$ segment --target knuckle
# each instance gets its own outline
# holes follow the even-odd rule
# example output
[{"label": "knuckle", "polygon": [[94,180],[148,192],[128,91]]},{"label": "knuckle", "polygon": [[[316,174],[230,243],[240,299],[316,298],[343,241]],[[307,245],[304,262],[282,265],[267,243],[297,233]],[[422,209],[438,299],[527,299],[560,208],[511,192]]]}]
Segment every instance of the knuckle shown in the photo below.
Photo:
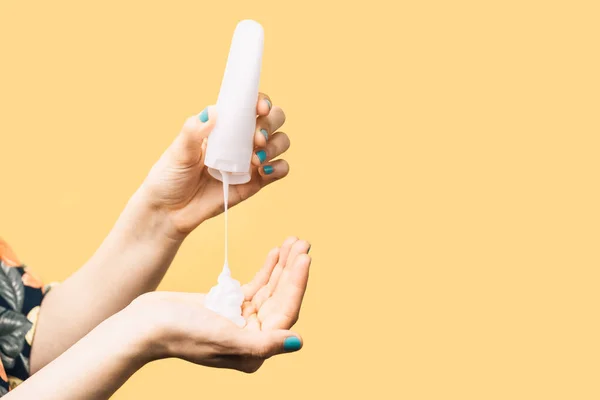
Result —
[{"label": "knuckle", "polygon": [[289,149],[291,143],[289,138],[287,134],[283,132],[277,131],[272,137],[267,146],[271,148],[275,152],[278,154],[281,154]]},{"label": "knuckle", "polygon": [[281,150],[284,151],[288,150],[291,144],[291,143],[290,139],[288,135],[282,132],[281,135]]},{"label": "knuckle", "polygon": [[275,257],[279,255],[281,250],[279,247],[274,247],[276,248],[271,249],[268,254],[268,257]]},{"label": "knuckle", "polygon": [[287,174],[287,173],[289,169],[289,164],[286,160],[282,159],[278,159],[272,162],[277,166],[277,169],[279,172]]},{"label": "knuckle", "polygon": [[281,160],[276,160],[277,165],[277,169],[279,173],[279,178],[283,178],[289,174],[290,168],[289,163],[285,160],[279,159]]},{"label": "knuckle", "polygon": [[299,238],[295,236],[290,236],[285,240],[284,244],[289,244],[294,243],[299,240]]},{"label": "knuckle", "polygon": [[302,251],[306,251],[310,246],[310,244],[305,240],[298,240],[294,245],[295,250]]},{"label": "knuckle", "polygon": [[263,359],[267,358],[269,351],[268,347],[263,344],[261,344],[254,347],[251,352],[251,357],[257,359]]},{"label": "knuckle", "polygon": [[266,117],[261,117],[261,121],[259,123],[259,129],[265,129],[270,133],[272,132],[270,120]]},{"label": "knuckle", "polygon": [[291,319],[291,325],[293,326],[298,322],[300,315],[300,310],[298,310],[298,311],[294,313]]},{"label": "knuckle", "polygon": [[272,112],[273,112],[277,113],[282,125],[284,124],[286,120],[286,116],[285,113],[282,108],[278,106],[274,106]]}]

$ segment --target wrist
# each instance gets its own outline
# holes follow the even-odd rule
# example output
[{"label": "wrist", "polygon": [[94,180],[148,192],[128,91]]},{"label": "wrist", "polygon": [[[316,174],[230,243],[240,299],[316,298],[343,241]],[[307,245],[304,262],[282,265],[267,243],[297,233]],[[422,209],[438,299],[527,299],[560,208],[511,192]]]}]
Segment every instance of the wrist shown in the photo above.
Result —
[{"label": "wrist", "polygon": [[147,194],[140,187],[129,200],[123,212],[120,216],[113,230],[118,234],[126,236],[128,242],[135,241],[146,244],[150,244],[155,248],[159,249],[171,246],[179,246],[187,236],[177,231],[174,227],[169,215],[168,211],[152,202]]},{"label": "wrist", "polygon": [[[148,293],[140,296],[124,309],[114,316],[118,320],[117,324],[124,333],[124,342],[130,342],[132,346],[140,356],[143,364],[156,360],[169,357],[169,352],[167,344],[168,330],[164,318],[160,318],[161,313],[148,303]],[[157,319],[157,311],[159,316]]]},{"label": "wrist", "polygon": [[92,334],[102,343],[103,352],[107,353],[112,357],[117,358],[129,368],[137,370],[154,359],[149,351],[151,342],[142,327],[136,326],[136,320],[131,318],[124,310],[115,314],[98,325],[94,330]]}]

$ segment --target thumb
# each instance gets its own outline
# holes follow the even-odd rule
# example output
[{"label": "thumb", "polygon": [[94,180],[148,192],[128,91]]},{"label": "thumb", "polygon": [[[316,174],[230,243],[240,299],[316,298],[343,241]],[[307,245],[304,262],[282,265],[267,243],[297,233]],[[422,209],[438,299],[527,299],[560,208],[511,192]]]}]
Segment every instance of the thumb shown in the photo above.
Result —
[{"label": "thumb", "polygon": [[240,354],[251,356],[257,358],[266,359],[279,354],[286,353],[295,352],[301,349],[303,345],[302,338],[296,333],[286,330],[275,330],[273,331],[248,331],[243,335],[239,335],[236,345]]},{"label": "thumb", "polygon": [[199,115],[189,117],[184,124],[179,134],[171,146],[170,152],[174,161],[183,166],[190,166],[203,161],[203,155],[205,148],[205,140],[209,135],[213,128],[216,120],[216,111],[214,106],[209,106],[202,111]]}]

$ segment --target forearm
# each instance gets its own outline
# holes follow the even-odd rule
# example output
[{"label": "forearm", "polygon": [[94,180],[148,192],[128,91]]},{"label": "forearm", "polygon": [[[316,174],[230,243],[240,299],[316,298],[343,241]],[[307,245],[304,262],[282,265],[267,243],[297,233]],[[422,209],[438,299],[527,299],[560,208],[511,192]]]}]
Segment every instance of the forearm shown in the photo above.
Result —
[{"label": "forearm", "polygon": [[157,211],[150,209],[140,194],[136,193],[131,199],[108,236],[87,263],[61,284],[54,288],[43,302],[32,351],[31,368],[33,373],[58,356],[102,321],[125,307],[135,298],[141,294],[156,289],[173,259],[181,243],[165,234],[167,230],[167,219]]},{"label": "forearm", "polygon": [[149,361],[144,343],[136,333],[135,328],[123,326],[132,323],[125,320],[124,316],[117,314],[112,318],[105,321],[60,356],[5,396],[9,400],[29,399],[46,400],[102,400],[107,399],[136,371]]}]

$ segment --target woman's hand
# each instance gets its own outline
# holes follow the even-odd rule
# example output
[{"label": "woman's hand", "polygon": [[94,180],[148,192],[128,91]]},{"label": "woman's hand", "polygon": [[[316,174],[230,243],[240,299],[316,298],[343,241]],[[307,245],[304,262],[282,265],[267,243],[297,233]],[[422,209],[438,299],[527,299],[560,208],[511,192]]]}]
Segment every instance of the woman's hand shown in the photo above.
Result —
[{"label": "woman's hand", "polygon": [[294,238],[288,238],[280,249],[275,249],[270,252],[264,265],[252,282],[243,287],[246,297],[243,307],[243,313],[248,323],[242,328],[204,307],[204,294],[157,292],[144,294],[134,301],[124,312],[129,315],[135,329],[140,329],[140,337],[147,337],[148,353],[152,359],[176,357],[202,365],[213,367],[234,369],[250,373],[256,371],[266,359],[278,354],[300,350],[302,343],[300,336],[288,330],[297,321],[308,278],[308,273],[311,260],[307,253],[310,247],[308,243]]},{"label": "woman's hand", "polygon": [[310,245],[307,241],[292,237],[288,237],[280,248],[273,249],[268,255],[264,265],[251,282],[242,287],[246,298],[242,307],[243,315],[248,322],[246,327],[257,330],[290,329],[298,319],[304,294],[307,286],[311,259],[309,255]]},{"label": "woman's hand", "polygon": [[[65,351],[100,323],[125,307],[141,294],[156,289],[171,263],[185,236],[204,220],[219,213],[223,208],[222,184],[208,175],[203,162],[205,142],[217,118],[212,108],[208,108],[198,116],[189,119],[178,136],[154,166],[143,184],[130,200],[110,233],[86,264],[45,297],[43,310],[40,314],[31,362],[31,370],[36,371]],[[289,165],[283,160],[271,161],[288,149],[290,144],[287,135],[276,131],[283,125],[285,117],[282,108],[272,106],[267,96],[260,94],[257,106],[257,125],[254,141],[256,148],[252,161],[252,180],[246,184],[231,186],[229,197],[231,206],[258,192],[262,187],[287,175]],[[103,296],[108,292],[118,294],[113,296]]]},{"label": "woman's hand", "polygon": [[[190,117],[184,125],[181,132],[152,169],[141,188],[141,192],[152,208],[161,211],[169,219],[172,230],[169,234],[176,238],[184,237],[203,221],[216,215],[223,211],[223,202],[222,183],[210,177],[204,164],[204,156],[206,148],[206,140],[214,126],[217,116],[214,107],[209,107],[197,116]],[[271,100],[264,94],[260,94],[257,105],[257,121],[254,141],[255,153],[252,158],[252,178],[247,184],[230,186],[229,205],[233,206],[253,195],[266,185],[284,177],[288,174],[289,166],[285,160],[271,161],[286,151],[290,145],[289,137],[284,132],[276,132],[283,124],[285,120],[284,112],[280,107],[272,106]]]},{"label": "woman's hand", "polygon": [[235,369],[249,373],[256,371],[267,358],[277,354],[296,351],[302,347],[302,341],[298,335],[287,330],[297,321],[307,282],[310,264],[309,243],[290,237],[281,247],[270,252],[263,267],[249,284],[243,286],[246,298],[242,308],[247,324],[242,328],[203,307],[204,294],[152,292],[140,296],[123,310],[106,319],[80,340],[5,396],[9,399],[72,400],[79,399],[106,400],[133,374],[145,364],[155,359],[177,357],[206,366]]},{"label": "woman's hand", "polygon": [[[141,329],[140,335],[146,338],[146,354],[150,357],[148,361],[174,357],[186,360],[204,366],[233,369],[249,373],[256,371],[265,359],[286,352],[300,350],[301,340],[298,335],[287,330],[277,329],[263,331],[259,330],[240,328],[229,320],[204,307],[204,294],[169,292],[152,292],[143,295],[134,301],[125,312],[130,314],[132,320],[137,320],[136,329]],[[294,347],[285,344],[291,342],[296,343]]]}]

